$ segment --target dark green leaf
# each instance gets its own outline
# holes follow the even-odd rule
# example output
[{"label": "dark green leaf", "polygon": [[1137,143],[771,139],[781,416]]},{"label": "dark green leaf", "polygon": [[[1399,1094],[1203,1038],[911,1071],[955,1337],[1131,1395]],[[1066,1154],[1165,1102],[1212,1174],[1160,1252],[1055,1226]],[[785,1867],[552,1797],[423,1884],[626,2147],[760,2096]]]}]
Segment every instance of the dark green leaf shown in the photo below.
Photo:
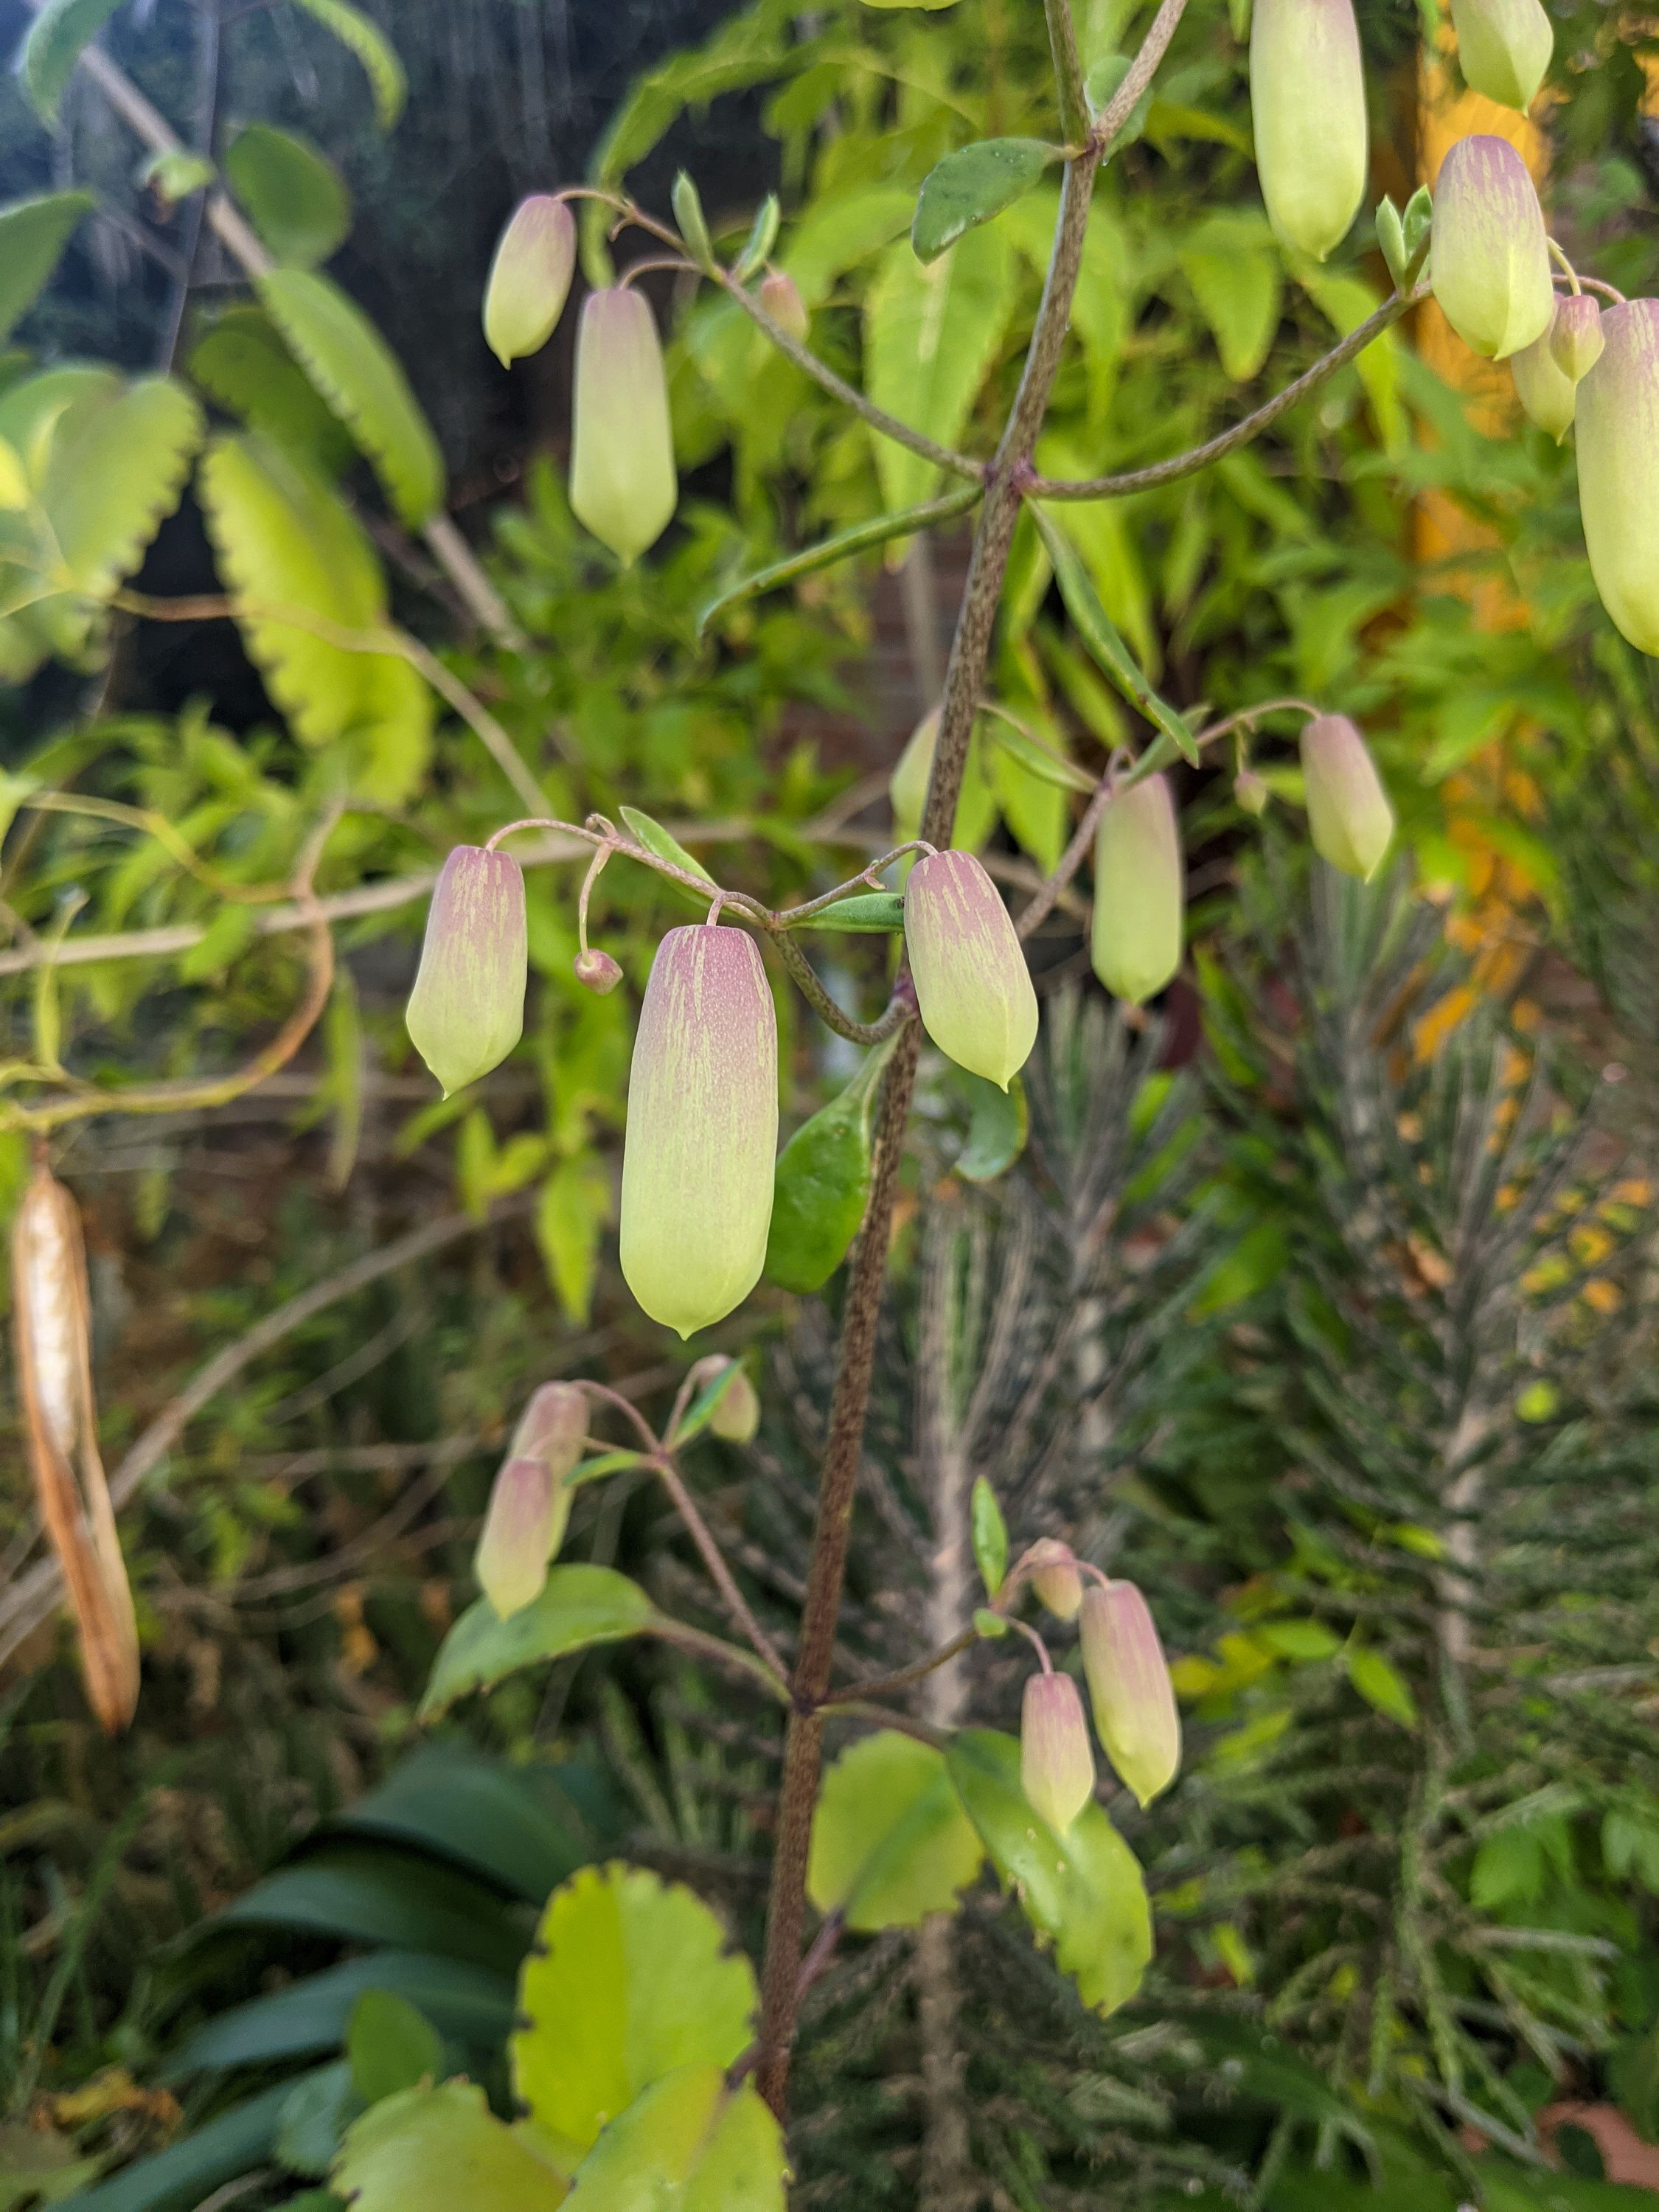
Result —
[{"label": "dark green leaf", "polygon": [[1025,137],[1000,137],[981,141],[946,155],[930,172],[921,188],[911,229],[912,249],[923,263],[936,259],[968,230],[986,222],[1030,190],[1060,156],[1060,149],[1039,140]]},{"label": "dark green leaf", "polygon": [[331,162],[305,137],[267,125],[256,123],[243,129],[232,142],[223,161],[228,182],[276,258],[294,266],[308,268],[327,260],[349,233],[352,212],[349,191]]},{"label": "dark green leaf", "polygon": [[841,1263],[862,1220],[868,1195],[871,1160],[871,1115],[876,1085],[893,1045],[891,1040],[872,1051],[847,1088],[794,1133],[779,1157],[775,1174],[775,1197],[763,1273],[781,1287],[804,1294],[817,1291]]},{"label": "dark green leaf", "polygon": [[420,1710],[422,1719],[435,1719],[462,1697],[496,1683],[514,1673],[592,1644],[620,1640],[647,1631],[658,1619],[654,1609],[639,1585],[611,1570],[586,1564],[554,1566],[538,1600],[503,1620],[485,1599],[480,1599],[454,1626],[439,1651]]},{"label": "dark green leaf", "polygon": [[294,2086],[279,2114],[273,2147],[276,2160],[291,2172],[309,2179],[320,2179],[327,2173],[345,2131],[363,2109],[363,2101],[354,2087],[349,2066],[343,2061],[303,2078]]},{"label": "dark green leaf", "polygon": [[66,191],[21,200],[0,209],[0,343],[3,342],[51,278],[67,241],[84,216],[96,205],[95,196],[86,191]]},{"label": "dark green leaf", "polygon": [[1031,508],[1040,535],[1051,559],[1066,609],[1085,647],[1125,699],[1153,724],[1182,757],[1196,765],[1200,757],[1190,729],[1180,715],[1160,697],[1135,662],[1118,630],[1107,615],[1080,557],[1064,532],[1044,508],[1034,503]]},{"label": "dark green leaf", "polygon": [[368,77],[380,128],[389,132],[399,118],[406,94],[406,78],[397,52],[376,23],[347,0],[296,0],[296,3],[321,24],[356,58]]},{"label": "dark green leaf", "polygon": [[714,880],[707,869],[696,860],[659,823],[645,812],[625,805],[619,809],[625,827],[636,842],[664,860],[692,873],[713,884]]},{"label": "dark green leaf", "polygon": [[161,2153],[140,2160],[76,2198],[72,2212],[191,2212],[221,2186],[264,2162],[270,2154],[283,2109],[301,2084],[289,2081],[232,2107]]},{"label": "dark green leaf", "polygon": [[948,1749],[950,1769],[966,1808],[1006,1887],[1014,1892],[1034,1929],[1054,1943],[1056,1962],[1074,1981],[1085,2005],[1108,2014],[1134,1995],[1152,1952],[1150,1909],[1139,1865],[1097,1802],[1087,1804],[1066,1837],[1057,1835],[1034,1813],[1019,1787],[1020,1749],[1018,1739],[997,1731],[973,1729],[959,1733]]},{"label": "dark green leaf", "polygon": [[736,605],[865,551],[967,512],[982,496],[982,486],[970,482],[933,501],[898,513],[884,514],[852,526],[813,546],[781,560],[727,587],[699,611],[696,626],[701,635],[718,616]]},{"label": "dark green leaf", "polygon": [[199,2073],[268,2063],[343,2048],[352,2008],[366,1989],[397,1991],[412,2000],[451,2041],[469,2051],[485,2053],[498,2046],[512,2025],[513,1994],[510,1978],[465,1961],[422,1951],[381,1949],[308,1976],[225,2010],[198,2029],[170,2059],[163,2078],[171,2083]]},{"label": "dark green leaf", "polygon": [[1024,1085],[1017,1074],[1006,1090],[964,1071],[952,1071],[957,1087],[968,1092],[971,1100],[971,1119],[967,1143],[955,1163],[957,1173],[972,1182],[989,1182],[1006,1172],[1024,1152],[1029,1130],[1029,1107]]},{"label": "dark green leaf", "polygon": [[191,352],[187,364],[191,375],[222,407],[242,418],[249,427],[332,478],[337,477],[354,459],[355,449],[349,434],[292,358],[266,313],[250,301],[228,307],[207,328]]},{"label": "dark green leaf", "polygon": [[959,1892],[977,1875],[984,1855],[977,1833],[965,1816],[941,1752],[897,1731],[882,1730],[859,1741],[838,1759],[823,1777],[812,1825],[809,1894],[820,1912],[841,1911],[849,1929],[871,1932],[890,1926],[914,1926],[934,1912],[955,1909]]},{"label": "dark green leaf", "polygon": [[501,1973],[513,1972],[523,1949],[523,1931],[513,1910],[483,1892],[475,1879],[419,1856],[376,1846],[336,1842],[314,1850],[295,1863],[281,1869],[203,1924],[205,1934],[232,1928],[278,1926],[349,1942],[434,1952]]},{"label": "dark green leaf", "polygon": [[418,2007],[394,1990],[373,1986],[362,1991],[356,2002],[348,2024],[346,2049],[353,2089],[367,2106],[436,2077],[441,2068],[442,2049],[439,2035]]},{"label": "dark green leaf", "polygon": [[47,0],[31,24],[20,54],[19,69],[31,104],[45,120],[55,123],[62,97],[83,50],[113,15],[120,0]]},{"label": "dark green leaf", "polygon": [[1007,1528],[1000,1505],[988,1480],[982,1475],[975,1479],[971,1495],[971,1532],[975,1559],[988,1595],[995,1599],[1006,1574],[1009,1546]]},{"label": "dark green leaf", "polygon": [[901,933],[903,927],[903,902],[902,894],[884,891],[855,896],[839,902],[798,926],[804,929],[860,933]]}]

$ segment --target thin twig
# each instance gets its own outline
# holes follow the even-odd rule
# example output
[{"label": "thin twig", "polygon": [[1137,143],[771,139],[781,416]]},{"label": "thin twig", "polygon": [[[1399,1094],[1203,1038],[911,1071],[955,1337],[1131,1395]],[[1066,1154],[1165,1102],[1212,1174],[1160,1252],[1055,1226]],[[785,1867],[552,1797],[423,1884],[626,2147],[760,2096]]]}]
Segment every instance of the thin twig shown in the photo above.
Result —
[{"label": "thin twig", "polygon": [[775,1676],[779,1689],[787,1689],[788,1668],[746,1601],[714,1537],[679,1474],[672,1455],[664,1448],[653,1455],[652,1462],[736,1625]]}]

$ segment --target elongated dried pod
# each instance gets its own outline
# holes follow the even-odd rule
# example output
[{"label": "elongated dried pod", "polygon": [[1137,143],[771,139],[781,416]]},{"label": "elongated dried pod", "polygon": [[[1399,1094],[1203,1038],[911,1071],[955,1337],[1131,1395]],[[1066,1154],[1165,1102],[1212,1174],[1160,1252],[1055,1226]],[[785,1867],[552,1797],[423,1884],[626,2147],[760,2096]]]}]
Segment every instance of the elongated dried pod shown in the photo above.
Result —
[{"label": "elongated dried pod", "polygon": [[90,1330],[83,1242],[75,1200],[40,1161],[25,1192],[14,1224],[12,1247],[14,1328],[22,1421],[33,1479],[47,1534],[58,1559],[76,1617],[88,1697],[102,1727],[113,1735],[131,1723],[139,1691],[139,1655],[132,1600],[98,1444],[90,1364]]}]

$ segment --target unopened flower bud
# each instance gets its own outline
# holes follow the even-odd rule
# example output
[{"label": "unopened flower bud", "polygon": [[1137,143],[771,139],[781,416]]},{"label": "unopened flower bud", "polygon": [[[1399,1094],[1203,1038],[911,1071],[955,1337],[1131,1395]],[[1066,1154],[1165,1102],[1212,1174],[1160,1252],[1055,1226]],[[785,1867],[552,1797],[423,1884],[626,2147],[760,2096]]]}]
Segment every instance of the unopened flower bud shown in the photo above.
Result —
[{"label": "unopened flower bud", "polygon": [[573,963],[573,970],[578,981],[599,995],[608,995],[622,981],[623,971],[618,963],[610,955],[600,950],[590,947],[579,951]]},{"label": "unopened flower bud", "polygon": [[1259,817],[1264,814],[1269,803],[1271,793],[1266,781],[1255,770],[1247,768],[1240,770],[1235,778],[1233,787],[1235,799],[1242,810],[1253,817]]},{"label": "unopened flower bud", "polygon": [[1324,714],[1308,721],[1301,735],[1301,757],[1311,841],[1319,855],[1340,871],[1369,882],[1391,843],[1395,823],[1394,813],[1361,732],[1347,717]]},{"label": "unopened flower bud", "polygon": [[774,270],[764,277],[759,289],[760,306],[787,334],[804,344],[808,336],[810,325],[808,312],[795,282],[782,270]]},{"label": "unopened flower bud", "polygon": [[1094,1795],[1096,1775],[1086,1721],[1077,1686],[1068,1674],[1043,1672],[1028,1679],[1023,1698],[1021,1735],[1021,1787],[1030,1806],[1057,1835],[1065,1836]]},{"label": "unopened flower bud", "polygon": [[1585,293],[1559,298],[1549,334],[1550,348],[1558,368],[1577,385],[1601,357],[1606,343],[1601,325],[1601,312],[1595,300]]},{"label": "unopened flower bud", "polygon": [[1367,178],[1368,133],[1360,46],[1352,0],[1255,0],[1250,36],[1250,88],[1256,165],[1271,227],[1284,245],[1322,261],[1346,235],[1362,202]]},{"label": "unopened flower bud", "polygon": [[547,1465],[538,1457],[508,1457],[495,1478],[475,1558],[475,1576],[495,1612],[503,1620],[533,1601],[544,1584],[554,1534],[555,1486]]},{"label": "unopened flower bud", "polygon": [[655,543],[674,513],[678,490],[665,375],[660,344],[649,303],[640,292],[614,287],[592,292],[583,304],[575,374],[570,493],[572,508],[583,525],[627,563]]},{"label": "unopened flower bud", "polygon": [[1170,785],[1163,775],[1154,774],[1113,795],[1102,811],[1096,839],[1091,961],[1096,975],[1110,993],[1139,1006],[1168,985],[1180,968],[1183,947],[1185,881],[1177,823]]},{"label": "unopened flower bud", "polygon": [[1626,641],[1645,653],[1659,656],[1659,299],[1640,298],[1606,309],[1600,317],[1605,350],[1578,387],[1577,452],[1581,516],[1593,577],[1607,611]]},{"label": "unopened flower bud", "polygon": [[1478,134],[1458,140],[1442,163],[1435,190],[1433,239],[1430,266],[1434,295],[1454,330],[1476,353],[1488,358],[1506,359],[1546,332],[1555,308],[1546,232],[1535,188],[1519,152],[1504,138]]},{"label": "unopened flower bud", "polygon": [[714,1408],[709,1425],[714,1434],[724,1440],[738,1443],[751,1443],[758,1430],[761,1410],[757,1392],[745,1369],[738,1364]]},{"label": "unopened flower bud", "polygon": [[1025,957],[1001,898],[981,863],[971,854],[952,850],[926,855],[912,870],[904,896],[904,929],[919,1010],[928,1036],[951,1060],[1006,1090],[1033,1049],[1039,1012]]},{"label": "unopened flower bud", "polygon": [[507,1457],[537,1458],[546,1466],[556,1485],[562,1486],[580,1458],[587,1427],[588,1405],[586,1395],[578,1384],[559,1382],[540,1385],[529,1399],[514,1431]]},{"label": "unopened flower bud", "polygon": [[[917,722],[890,776],[889,793],[896,842],[908,842],[919,835],[937,744],[941,714],[936,707]],[[970,739],[951,841],[963,850],[975,850],[984,843],[996,819],[997,801],[982,769],[976,738]]]},{"label": "unopened flower bud", "polygon": [[1172,1684],[1154,1620],[1139,1588],[1126,1580],[1091,1587],[1083,1601],[1079,1632],[1083,1662],[1097,1735],[1117,1774],[1143,1807],[1168,1786],[1180,1766],[1181,1732]]},{"label": "unopened flower bud", "polygon": [[1082,1579],[1072,1547],[1059,1540],[1044,1538],[1031,1545],[1026,1559],[1033,1586],[1040,1602],[1059,1619],[1070,1620],[1077,1615],[1083,1599]]},{"label": "unopened flower bud", "polygon": [[1510,367],[1517,396],[1528,417],[1560,444],[1574,421],[1577,402],[1577,382],[1561,368],[1554,351],[1553,324],[1545,334],[1510,356]]},{"label": "unopened flower bud", "polygon": [[576,252],[576,228],[567,203],[550,195],[538,194],[527,197],[519,204],[502,232],[491,267],[483,304],[483,321],[486,341],[505,368],[517,358],[535,353],[545,343],[560,318],[569,292]]},{"label": "unopened flower bud", "polygon": [[518,862],[506,853],[464,845],[453,849],[445,860],[431,899],[419,967],[406,1012],[407,1033],[447,1097],[500,1064],[520,1038],[528,969],[524,883]]},{"label": "unopened flower bud", "polygon": [[685,1336],[722,1318],[745,1297],[762,1272],[772,1206],[778,1109],[775,1010],[757,947],[744,930],[726,926],[691,925],[671,930],[658,948],[642,1006],[629,1079],[621,1198],[620,1258],[624,1278],[646,1313]]},{"label": "unopened flower bud", "polygon": [[1526,112],[1547,70],[1553,49],[1553,31],[1540,0],[1452,0],[1451,11],[1462,73],[1468,87],[1494,101]]}]

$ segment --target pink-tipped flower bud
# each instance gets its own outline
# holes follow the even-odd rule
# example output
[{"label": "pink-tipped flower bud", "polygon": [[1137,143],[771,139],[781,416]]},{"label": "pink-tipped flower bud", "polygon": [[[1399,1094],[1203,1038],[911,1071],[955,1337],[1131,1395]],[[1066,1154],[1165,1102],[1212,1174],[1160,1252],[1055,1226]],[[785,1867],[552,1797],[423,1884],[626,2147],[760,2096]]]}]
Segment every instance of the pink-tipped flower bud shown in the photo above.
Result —
[{"label": "pink-tipped flower bud", "polygon": [[685,1336],[722,1318],[745,1297],[762,1273],[772,1207],[778,1109],[775,1010],[757,947],[744,930],[727,926],[692,925],[671,930],[658,948],[643,1001],[630,1072],[621,1198],[620,1258],[624,1278],[645,1312]]},{"label": "pink-tipped flower bud", "polygon": [[1494,101],[1526,112],[1548,67],[1553,51],[1553,31],[1540,0],[1452,0],[1451,11],[1463,76],[1471,88]]},{"label": "pink-tipped flower bud", "polygon": [[1073,1548],[1060,1540],[1044,1538],[1031,1545],[1026,1557],[1034,1589],[1041,1603],[1057,1618],[1069,1620],[1077,1615],[1083,1600],[1082,1579]]},{"label": "pink-tipped flower bud", "polygon": [[787,334],[803,344],[807,338],[810,325],[808,311],[794,281],[782,270],[775,270],[765,276],[759,289],[759,302],[763,310]]},{"label": "pink-tipped flower bud", "polygon": [[1642,298],[1610,307],[1600,317],[1605,350],[1578,387],[1577,453],[1581,516],[1593,577],[1606,609],[1624,637],[1641,652],[1659,657],[1659,299]]},{"label": "pink-tipped flower bud", "polygon": [[562,313],[570,289],[577,245],[575,224],[565,201],[539,193],[525,198],[513,213],[500,238],[489,276],[482,315],[486,342],[505,368],[517,358],[535,353],[547,342]]},{"label": "pink-tipped flower bud", "polygon": [[709,1425],[714,1434],[726,1441],[741,1444],[751,1442],[759,1430],[761,1407],[758,1395],[746,1370],[739,1364],[732,1363],[736,1367],[711,1416]]},{"label": "pink-tipped flower bud", "polygon": [[579,952],[573,962],[573,971],[577,980],[598,995],[608,995],[622,981],[623,971],[618,963],[610,955],[600,950],[590,947]]},{"label": "pink-tipped flower bud", "polygon": [[1079,1632],[1083,1662],[1097,1735],[1117,1774],[1143,1807],[1170,1784],[1181,1761],[1181,1731],[1173,1686],[1156,1626],[1142,1594],[1132,1582],[1117,1580],[1091,1587],[1083,1600]]},{"label": "pink-tipped flower bud", "polygon": [[[937,707],[918,721],[901,753],[890,778],[889,789],[896,842],[908,842],[919,835],[936,749],[940,718]],[[970,739],[951,835],[951,842],[963,850],[977,850],[986,842],[997,819],[997,800],[982,768],[977,738]]]},{"label": "pink-tipped flower bud", "polygon": [[447,1097],[501,1063],[521,1037],[527,966],[525,889],[520,865],[508,854],[463,845],[452,849],[443,864],[430,903],[419,967],[406,1011],[407,1034]]},{"label": "pink-tipped flower bud", "polygon": [[532,1457],[543,1462],[556,1484],[562,1486],[579,1462],[587,1427],[588,1404],[586,1394],[578,1384],[556,1381],[538,1387],[528,1401],[514,1431],[507,1457]]},{"label": "pink-tipped flower bud", "polygon": [[1177,823],[1170,787],[1164,775],[1154,774],[1113,795],[1102,811],[1096,839],[1091,963],[1097,977],[1111,994],[1137,1006],[1164,988],[1179,970],[1183,951],[1185,880]]},{"label": "pink-tipped flower bud", "polygon": [[1605,343],[1598,304],[1589,295],[1583,294],[1559,297],[1549,333],[1549,346],[1558,368],[1577,385],[1601,356]]},{"label": "pink-tipped flower bud", "polygon": [[1032,1051],[1038,1026],[1038,1007],[1025,958],[1002,900],[981,864],[971,854],[951,850],[927,855],[912,869],[903,901],[905,936],[921,1017],[929,1036],[949,1058],[1005,1090]]},{"label": "pink-tipped flower bud", "polygon": [[507,1457],[495,1478],[475,1558],[475,1576],[496,1614],[504,1619],[534,1601],[545,1583],[550,1551],[562,1530],[554,1528],[556,1486],[547,1465],[540,1457]]},{"label": "pink-tipped flower bud", "polygon": [[1518,151],[1504,138],[1477,133],[1453,144],[1442,165],[1435,189],[1431,270],[1434,295],[1454,330],[1479,356],[1506,359],[1545,333],[1555,308],[1544,221],[1534,183]]},{"label": "pink-tipped flower bud", "polygon": [[1030,1806],[1057,1835],[1065,1836],[1095,1793],[1095,1765],[1081,1699],[1075,1682],[1066,1674],[1043,1672],[1028,1679],[1024,1691],[1021,1733],[1021,1787]]},{"label": "pink-tipped flower bud", "polygon": [[1285,246],[1322,261],[1345,237],[1363,200],[1367,179],[1368,132],[1361,51],[1352,0],[1255,0],[1251,25],[1249,58],[1251,108],[1258,174],[1272,228]]},{"label": "pink-tipped flower bud", "polygon": [[590,293],[581,313],[575,374],[570,493],[572,508],[583,525],[627,563],[653,544],[674,514],[678,489],[665,374],[659,341],[649,303],[640,292],[615,287]]},{"label": "pink-tipped flower bud", "polygon": [[1516,394],[1528,417],[1561,444],[1575,418],[1577,382],[1561,368],[1554,349],[1555,321],[1559,321],[1559,307],[1555,319],[1543,335],[1510,356],[1510,367]]},{"label": "pink-tipped flower bud", "polygon": [[1368,882],[1375,873],[1391,842],[1395,824],[1394,813],[1363,737],[1352,721],[1342,715],[1323,714],[1309,720],[1301,735],[1301,756],[1311,840],[1319,856],[1342,872]]},{"label": "pink-tipped flower bud", "polygon": [[1234,798],[1243,811],[1255,817],[1264,815],[1270,800],[1270,788],[1260,774],[1246,767],[1239,770],[1233,781]]}]

